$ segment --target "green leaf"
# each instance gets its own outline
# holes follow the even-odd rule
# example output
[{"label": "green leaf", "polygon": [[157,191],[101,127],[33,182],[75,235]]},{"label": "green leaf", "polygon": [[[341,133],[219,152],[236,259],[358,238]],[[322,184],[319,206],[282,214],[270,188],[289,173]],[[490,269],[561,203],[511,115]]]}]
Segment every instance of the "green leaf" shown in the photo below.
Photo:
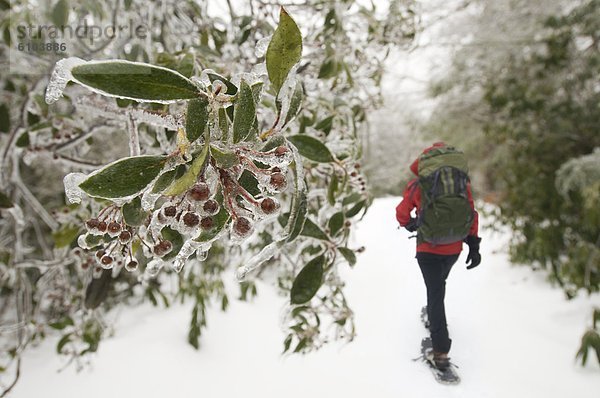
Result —
[{"label": "green leaf", "polygon": [[338,247],[338,250],[350,265],[353,266],[356,264],[357,259],[354,251],[350,249],[343,247]]},{"label": "green leaf", "polygon": [[210,146],[209,142],[206,142],[200,154],[196,156],[188,170],[179,178],[173,182],[169,188],[163,192],[163,195],[170,196],[176,196],[186,191],[195,184],[198,178],[205,166],[209,158],[209,152]]},{"label": "green leaf", "polygon": [[328,224],[331,236],[335,236],[341,229],[344,224],[345,220],[345,216],[343,212],[336,212],[330,219]]},{"label": "green leaf", "polygon": [[65,327],[74,325],[73,319],[68,316],[56,322],[51,323],[47,324],[52,328],[58,330],[63,330]]},{"label": "green leaf", "polygon": [[333,126],[334,115],[331,115],[320,121],[319,121],[315,127],[315,129],[322,131],[327,135],[329,134]]},{"label": "green leaf", "polygon": [[359,213],[363,208],[365,206],[366,202],[367,201],[363,200],[354,205],[351,209],[347,211],[345,215],[349,218],[353,217]]},{"label": "green leaf", "polygon": [[280,146],[284,146],[286,145],[286,141],[283,135],[274,135],[269,139],[261,149],[261,152],[267,152]]},{"label": "green leaf", "polygon": [[220,108],[218,112],[218,122],[219,128],[222,132],[222,136],[221,141],[226,142],[228,142],[227,141],[229,137],[229,126],[230,122],[227,113],[226,109],[222,108]]},{"label": "green leaf", "polygon": [[68,333],[61,338],[57,344],[57,348],[56,349],[58,354],[61,354],[63,349],[65,345],[71,341],[71,337],[72,333]]},{"label": "green leaf", "polygon": [[100,277],[92,280],[88,285],[86,289],[84,304],[87,309],[94,309],[98,307],[106,298],[110,289],[112,281],[112,270],[103,270]]},{"label": "green leaf", "polygon": [[295,145],[301,155],[310,160],[321,163],[325,163],[334,161],[333,155],[325,145],[317,139],[307,135],[294,135],[287,138],[291,143]]},{"label": "green leaf", "polygon": [[3,132],[8,133],[10,130],[10,116],[8,108],[6,104],[1,104],[0,107],[0,132]]},{"label": "green leaf", "polygon": [[328,186],[327,197],[327,199],[330,205],[333,206],[335,205],[335,195],[338,189],[339,183],[339,181],[335,172],[332,175],[331,180]]},{"label": "green leaf", "polygon": [[285,118],[284,126],[286,125],[297,116],[299,112],[301,107],[304,94],[303,93],[303,88],[300,82],[297,82],[293,93],[291,97],[290,102],[289,108]]},{"label": "green leaf", "polygon": [[181,100],[198,98],[201,94],[198,88],[189,79],[177,72],[167,68],[141,63],[119,60],[108,60],[106,61],[93,61],[73,67],[71,71],[73,78],[77,82],[91,87],[105,95],[125,98],[135,100],[146,101],[171,102]]},{"label": "green leaf", "polygon": [[12,202],[8,196],[1,192],[0,193],[0,209],[4,209],[13,207],[13,203]]},{"label": "green leaf", "polygon": [[290,294],[291,304],[302,304],[308,302],[317,292],[322,284],[323,270],[325,259],[324,255],[319,255],[307,263],[294,280]]},{"label": "green leaf", "polygon": [[70,8],[67,0],[59,0],[55,5],[52,10],[52,21],[55,26],[62,31],[65,25],[67,25]]},{"label": "green leaf", "polygon": [[143,224],[148,217],[149,213],[143,210],[141,203],[141,198],[138,196],[130,202],[123,205],[122,210],[123,218],[126,224],[132,226],[139,226]]},{"label": "green leaf", "polygon": [[52,235],[56,248],[60,248],[69,246],[80,234],[80,226],[67,225],[52,233]]},{"label": "green leaf", "polygon": [[185,125],[186,129],[186,136],[190,143],[193,142],[202,135],[207,125],[209,115],[208,104],[208,99],[203,96],[189,101],[187,109]]},{"label": "green leaf", "polygon": [[179,232],[174,230],[169,227],[165,227],[161,230],[161,234],[164,239],[171,241],[172,245],[172,250],[162,258],[166,261],[173,258],[178,254],[181,249],[183,245],[183,237]]},{"label": "green leaf", "polygon": [[273,35],[268,47],[266,54],[266,65],[269,78],[274,88],[276,94],[278,94],[288,74],[294,65],[299,62],[302,52],[302,40],[301,33],[295,22],[288,14],[283,7],[281,7],[279,24]]},{"label": "green leaf", "polygon": [[249,135],[252,125],[256,117],[256,110],[252,90],[246,82],[242,81],[240,85],[240,91],[234,108],[233,131],[233,142],[238,143],[247,139]]},{"label": "green leaf", "polygon": [[25,131],[20,135],[15,144],[17,147],[22,148],[27,147],[30,145],[30,141],[29,132]]},{"label": "green leaf", "polygon": [[166,156],[137,156],[120,159],[108,165],[94,173],[78,186],[90,196],[102,198],[119,198],[129,196],[138,193],[148,186],[160,172],[166,163]]},{"label": "green leaf", "polygon": [[307,217],[302,230],[301,235],[327,241],[330,239],[321,228],[309,218]]},{"label": "green leaf", "polygon": [[166,189],[175,179],[181,177],[185,173],[186,169],[186,165],[180,165],[174,169],[164,173],[158,178],[154,185],[152,189],[152,193],[159,193]]},{"label": "green leaf", "polygon": [[252,173],[245,169],[238,180],[238,183],[250,194],[255,197],[261,193],[258,182],[256,178]]},{"label": "green leaf", "polygon": [[223,150],[215,146],[211,146],[211,154],[215,161],[218,167],[223,168],[229,168],[235,166],[239,164],[239,159],[237,155],[233,152]]}]

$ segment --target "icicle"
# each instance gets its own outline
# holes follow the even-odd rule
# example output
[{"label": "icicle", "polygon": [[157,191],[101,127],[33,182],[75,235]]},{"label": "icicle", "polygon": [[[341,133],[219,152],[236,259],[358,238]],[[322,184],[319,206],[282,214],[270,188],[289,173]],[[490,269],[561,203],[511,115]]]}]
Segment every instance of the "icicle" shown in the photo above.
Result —
[{"label": "icicle", "polygon": [[82,173],[69,173],[63,178],[63,182],[68,202],[72,204],[77,203],[81,203],[82,198],[84,193],[79,186],[88,176]]},{"label": "icicle", "polygon": [[249,273],[256,269],[273,257],[280,244],[281,243],[276,241],[264,247],[259,253],[254,256],[244,265],[240,267],[236,270],[236,277],[239,282],[243,281]]},{"label": "icicle", "polygon": [[52,73],[49,84],[47,86],[45,98],[46,103],[51,104],[57,101],[62,97],[64,89],[69,81],[73,79],[71,72],[71,69],[76,66],[81,65],[87,62],[77,57],[71,57],[69,58],[63,59],[57,62]]}]

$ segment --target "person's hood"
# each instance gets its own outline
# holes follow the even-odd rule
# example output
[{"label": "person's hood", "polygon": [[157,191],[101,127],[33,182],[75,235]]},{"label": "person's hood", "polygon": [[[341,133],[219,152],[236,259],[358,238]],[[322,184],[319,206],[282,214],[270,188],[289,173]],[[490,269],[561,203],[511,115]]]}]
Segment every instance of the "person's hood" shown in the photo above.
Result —
[{"label": "person's hood", "polygon": [[[415,176],[418,176],[418,169],[419,155],[413,162],[410,166],[410,170],[412,171]],[[431,146],[427,148],[422,151],[422,154],[424,154],[435,148],[440,147],[446,146],[447,145],[443,142],[436,142]]]}]

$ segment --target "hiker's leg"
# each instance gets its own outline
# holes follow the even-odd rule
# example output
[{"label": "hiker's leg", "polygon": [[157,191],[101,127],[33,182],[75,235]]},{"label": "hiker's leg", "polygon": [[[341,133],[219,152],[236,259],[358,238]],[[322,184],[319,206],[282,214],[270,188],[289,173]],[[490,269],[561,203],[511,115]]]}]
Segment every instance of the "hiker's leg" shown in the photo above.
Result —
[{"label": "hiker's leg", "polygon": [[451,340],[448,333],[445,311],[444,301],[445,295],[445,283],[453,264],[457,261],[458,255],[447,256],[428,253],[418,253],[417,258],[427,289],[427,302],[431,336],[434,351],[448,353],[451,346]]}]

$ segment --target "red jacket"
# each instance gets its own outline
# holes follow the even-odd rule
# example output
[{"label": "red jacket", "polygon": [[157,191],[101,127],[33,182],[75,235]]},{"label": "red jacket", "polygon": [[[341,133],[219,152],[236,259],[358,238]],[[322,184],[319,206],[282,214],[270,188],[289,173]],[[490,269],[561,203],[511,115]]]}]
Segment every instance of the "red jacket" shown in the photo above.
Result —
[{"label": "red jacket", "polygon": [[[402,227],[406,226],[409,222],[411,218],[411,211],[414,209],[419,212],[421,204],[421,194],[420,189],[417,183],[418,179],[414,177],[407,185],[404,191],[402,200],[396,208],[396,218]],[[453,243],[434,245],[428,242],[423,242],[417,245],[417,252],[426,252],[445,255],[450,255],[459,254],[462,250],[462,241],[458,241]],[[469,235],[477,236],[478,232],[478,213],[475,211],[473,201],[470,183],[467,185],[468,199],[474,211],[474,219],[470,230]],[[418,158],[410,165],[410,170],[416,175],[418,175]],[[423,151],[424,154],[435,147],[445,145],[442,143],[437,143]]]}]

